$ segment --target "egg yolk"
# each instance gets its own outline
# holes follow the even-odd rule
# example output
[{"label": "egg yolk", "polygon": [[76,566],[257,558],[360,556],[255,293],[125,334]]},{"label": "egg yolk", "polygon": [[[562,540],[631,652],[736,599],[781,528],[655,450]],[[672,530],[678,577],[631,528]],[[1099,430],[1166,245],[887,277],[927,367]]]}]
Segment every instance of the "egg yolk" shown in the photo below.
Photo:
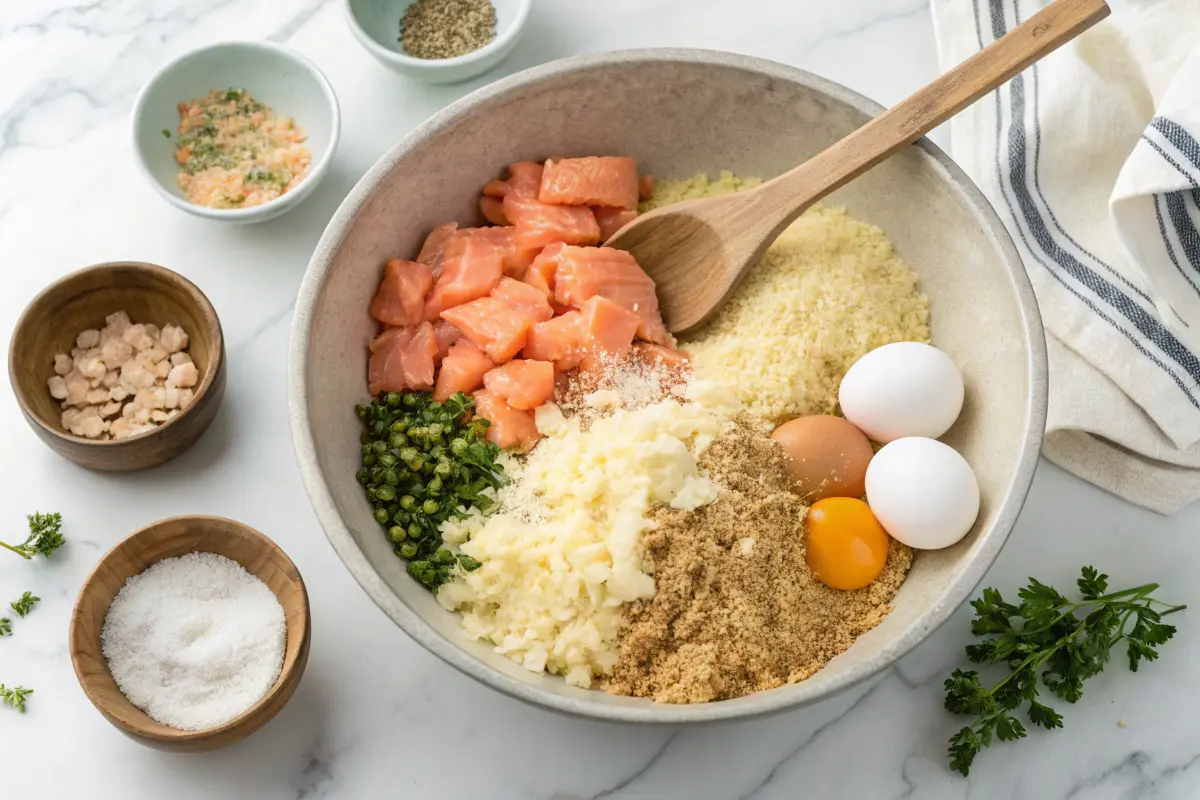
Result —
[{"label": "egg yolk", "polygon": [[842,590],[860,589],[871,583],[884,569],[888,552],[888,536],[874,516],[867,504],[855,498],[833,497],[818,501],[810,507],[807,516],[806,545],[806,563],[819,580],[831,588]]}]

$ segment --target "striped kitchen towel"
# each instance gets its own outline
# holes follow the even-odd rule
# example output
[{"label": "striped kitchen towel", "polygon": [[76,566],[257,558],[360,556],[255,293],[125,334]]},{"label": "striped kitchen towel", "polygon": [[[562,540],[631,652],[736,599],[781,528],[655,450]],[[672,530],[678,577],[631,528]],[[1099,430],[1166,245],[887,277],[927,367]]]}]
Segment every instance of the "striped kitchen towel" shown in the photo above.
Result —
[{"label": "striped kitchen towel", "polygon": [[[1109,0],[1112,16],[956,117],[951,124],[952,155],[988,195],[1020,250],[1037,295],[1047,333],[1050,393],[1044,455],[1060,466],[1128,500],[1163,513],[1173,513],[1200,496],[1200,0]],[[957,64],[1040,10],[1050,0],[931,0],[942,69]]]}]

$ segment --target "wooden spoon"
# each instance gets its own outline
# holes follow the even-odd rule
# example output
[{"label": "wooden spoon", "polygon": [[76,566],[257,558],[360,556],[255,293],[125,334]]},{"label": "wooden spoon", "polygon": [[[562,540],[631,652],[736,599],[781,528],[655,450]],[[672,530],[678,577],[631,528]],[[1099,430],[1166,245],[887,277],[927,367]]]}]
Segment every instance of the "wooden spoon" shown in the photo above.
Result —
[{"label": "wooden spoon", "polygon": [[730,195],[677,203],[648,212],[619,230],[606,244],[632,253],[656,284],[665,322],[673,333],[686,334],[710,320],[781,232],[811,205],[911,143],[1020,72],[1106,17],[1110,11],[1104,0],[1057,0],[1011,32],[800,166],[753,189]]}]

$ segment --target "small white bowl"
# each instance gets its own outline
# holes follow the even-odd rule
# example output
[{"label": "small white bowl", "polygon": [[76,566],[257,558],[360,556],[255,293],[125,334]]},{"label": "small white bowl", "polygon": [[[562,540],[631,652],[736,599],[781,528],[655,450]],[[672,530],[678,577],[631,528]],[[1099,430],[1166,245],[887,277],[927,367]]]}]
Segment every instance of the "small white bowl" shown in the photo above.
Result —
[{"label": "small white bowl", "polygon": [[[132,113],[132,134],[137,163],[150,184],[164,199],[181,210],[210,219],[236,223],[258,222],[273,218],[294,207],[313,192],[327,171],[340,136],[340,109],[330,83],[314,63],[297,52],[275,44],[256,42],[227,42],[204,47],[181,56],[158,70],[137,96]],[[174,158],[179,120],[177,104],[206,95],[211,89],[242,88],[282,116],[293,118],[307,136],[306,144],[313,155],[308,174],[294,189],[262,205],[236,209],[214,209],[187,202],[175,180],[180,167]]]},{"label": "small white bowl", "polygon": [[445,59],[421,59],[405,54],[400,43],[400,21],[405,11],[415,0],[343,0],[348,25],[355,36],[375,59],[394,72],[436,84],[456,83],[475,77],[495,67],[513,50],[525,25],[531,6],[531,0],[491,0],[497,15],[496,37],[483,47],[461,56]]}]

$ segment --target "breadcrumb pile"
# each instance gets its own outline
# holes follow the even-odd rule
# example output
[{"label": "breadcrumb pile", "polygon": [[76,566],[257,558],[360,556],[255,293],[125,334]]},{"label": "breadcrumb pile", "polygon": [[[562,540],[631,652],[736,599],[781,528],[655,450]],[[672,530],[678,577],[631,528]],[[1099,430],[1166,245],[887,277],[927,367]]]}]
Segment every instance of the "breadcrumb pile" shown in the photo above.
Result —
[{"label": "breadcrumb pile", "polygon": [[[709,325],[682,343],[699,375],[725,382],[748,413],[771,425],[796,416],[834,413],[837,403],[837,388],[843,375],[853,362],[872,349],[896,341],[929,342],[929,300],[917,289],[917,276],[898,257],[881,229],[853,219],[841,208],[817,204],[788,228]],[[758,179],[737,177],[725,170],[716,181],[700,174],[690,180],[660,183],[645,209],[683,200],[734,192],[761,183]]]}]

